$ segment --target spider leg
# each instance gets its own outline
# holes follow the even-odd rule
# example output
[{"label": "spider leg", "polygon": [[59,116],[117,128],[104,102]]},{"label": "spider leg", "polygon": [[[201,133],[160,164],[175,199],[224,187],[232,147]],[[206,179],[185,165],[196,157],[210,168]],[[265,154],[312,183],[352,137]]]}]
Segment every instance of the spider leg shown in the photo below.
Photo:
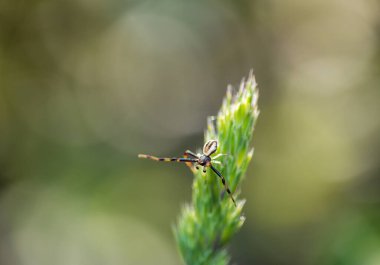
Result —
[{"label": "spider leg", "polygon": [[215,156],[214,155],[213,159],[217,159],[222,156],[229,156],[226,154],[219,154]]},{"label": "spider leg", "polygon": [[[189,150],[186,150],[184,154],[185,159],[186,158],[191,157],[191,158],[196,159],[198,160],[198,156]],[[194,174],[197,171],[195,170],[200,168],[197,166],[194,167],[194,162],[186,162],[186,164]]]},{"label": "spider leg", "polygon": [[198,159],[199,158],[198,155],[189,150],[186,150],[185,153],[185,155],[190,157]]},{"label": "spider leg", "polygon": [[150,159],[156,161],[173,162],[188,162],[193,163],[198,161],[197,159],[191,158],[179,158],[175,157],[169,158],[162,158],[149,155],[141,154],[139,154],[138,157],[141,158]]},{"label": "spider leg", "polygon": [[236,206],[236,203],[228,186],[226,182],[226,180],[222,175],[216,168],[211,165],[210,166],[210,167],[218,176],[221,180],[223,184],[225,189],[229,195],[235,206]]},{"label": "spider leg", "polygon": [[221,164],[221,162],[217,160],[212,160],[212,163],[217,164]]}]

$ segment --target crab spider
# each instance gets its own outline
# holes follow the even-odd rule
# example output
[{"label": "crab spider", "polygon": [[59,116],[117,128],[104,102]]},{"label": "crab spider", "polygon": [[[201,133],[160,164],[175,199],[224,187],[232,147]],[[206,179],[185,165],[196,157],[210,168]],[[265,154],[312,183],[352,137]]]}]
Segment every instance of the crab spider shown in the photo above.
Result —
[{"label": "crab spider", "polygon": [[188,165],[192,166],[192,164],[195,164],[195,168],[199,170],[199,166],[203,167],[203,172],[206,173],[206,168],[209,167],[221,180],[227,193],[228,193],[235,206],[237,205],[233,197],[230,189],[225,179],[222,175],[212,164],[220,164],[221,161],[215,160],[225,154],[219,154],[212,158],[211,159],[211,155],[216,152],[218,145],[217,140],[208,140],[203,147],[203,154],[196,154],[188,150],[184,152],[184,157],[176,158],[178,157],[166,158],[161,158],[149,155],[141,154],[138,155],[139,158],[144,158],[153,160],[157,161],[172,162],[184,162]]}]

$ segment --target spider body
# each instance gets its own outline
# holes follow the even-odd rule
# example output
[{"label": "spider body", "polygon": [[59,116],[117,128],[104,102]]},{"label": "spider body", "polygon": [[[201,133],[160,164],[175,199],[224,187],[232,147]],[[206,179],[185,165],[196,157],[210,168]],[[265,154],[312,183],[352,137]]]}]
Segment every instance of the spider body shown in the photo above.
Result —
[{"label": "spider body", "polygon": [[203,167],[203,172],[206,173],[206,168],[209,167],[221,180],[227,193],[228,193],[235,206],[237,205],[228,186],[226,180],[222,175],[213,165],[213,163],[217,164],[221,163],[215,159],[223,155],[220,154],[211,159],[211,155],[216,152],[218,145],[217,140],[210,140],[205,143],[203,150],[203,154],[196,154],[188,150],[184,152],[184,157],[179,158],[175,157],[169,158],[161,158],[149,155],[141,154],[138,155],[139,158],[144,158],[153,160],[157,161],[172,162],[185,162],[194,171],[194,164],[196,169],[199,169],[199,165]]},{"label": "spider body", "polygon": [[208,167],[212,164],[211,163],[212,160],[210,156],[202,155],[201,155],[198,160],[197,163],[198,164],[201,166]]}]

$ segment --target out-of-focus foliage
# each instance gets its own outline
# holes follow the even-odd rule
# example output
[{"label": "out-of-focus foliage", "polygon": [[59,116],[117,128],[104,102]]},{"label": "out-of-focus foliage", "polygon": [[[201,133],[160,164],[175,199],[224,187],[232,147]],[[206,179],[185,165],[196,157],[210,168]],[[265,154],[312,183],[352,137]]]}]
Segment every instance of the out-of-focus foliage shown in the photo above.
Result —
[{"label": "out-of-focus foliage", "polygon": [[247,221],[231,244],[232,264],[350,264],[371,265],[379,263],[380,158],[380,68],[379,3],[375,1],[292,1],[288,0],[220,1],[91,1],[87,0],[25,1],[8,1],[0,2],[0,264],[26,264],[175,264],[181,263],[170,231],[181,205],[191,197],[192,176],[184,165],[151,163],[137,160],[136,154],[141,152],[162,155],[181,155],[185,149],[194,150],[202,146],[205,118],[216,113],[221,103],[227,83],[238,84],[242,75],[252,68],[260,86],[260,118],[254,135],[255,157],[242,187],[242,196],[248,199],[244,208]]}]

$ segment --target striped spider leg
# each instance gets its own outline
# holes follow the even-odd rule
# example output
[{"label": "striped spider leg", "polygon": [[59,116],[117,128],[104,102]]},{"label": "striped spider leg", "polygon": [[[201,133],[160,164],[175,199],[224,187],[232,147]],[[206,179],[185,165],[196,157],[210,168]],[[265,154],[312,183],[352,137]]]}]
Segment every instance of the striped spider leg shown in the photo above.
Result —
[{"label": "striped spider leg", "polygon": [[[219,143],[215,140],[210,140],[205,143],[203,150],[203,154],[196,154],[188,150],[184,152],[184,157],[179,158],[175,157],[169,158],[162,158],[149,155],[141,154],[138,155],[139,158],[151,159],[151,160],[167,162],[183,162],[187,164],[193,172],[199,169],[199,165],[203,167],[203,172],[206,173],[206,168],[209,167],[221,180],[224,186],[224,188],[229,195],[235,206],[237,205],[232,195],[232,193],[225,179],[221,173],[211,164],[220,164],[220,161],[214,160],[224,154],[220,154],[211,159],[211,155],[216,152]],[[193,167],[195,163],[195,168]]]},{"label": "striped spider leg", "polygon": [[170,162],[183,162],[188,163],[188,162],[192,163],[196,163],[198,160],[199,159],[191,158],[176,158],[178,157],[166,158],[156,157],[151,155],[141,154],[139,154],[138,157],[141,158],[150,159],[155,161]]}]

